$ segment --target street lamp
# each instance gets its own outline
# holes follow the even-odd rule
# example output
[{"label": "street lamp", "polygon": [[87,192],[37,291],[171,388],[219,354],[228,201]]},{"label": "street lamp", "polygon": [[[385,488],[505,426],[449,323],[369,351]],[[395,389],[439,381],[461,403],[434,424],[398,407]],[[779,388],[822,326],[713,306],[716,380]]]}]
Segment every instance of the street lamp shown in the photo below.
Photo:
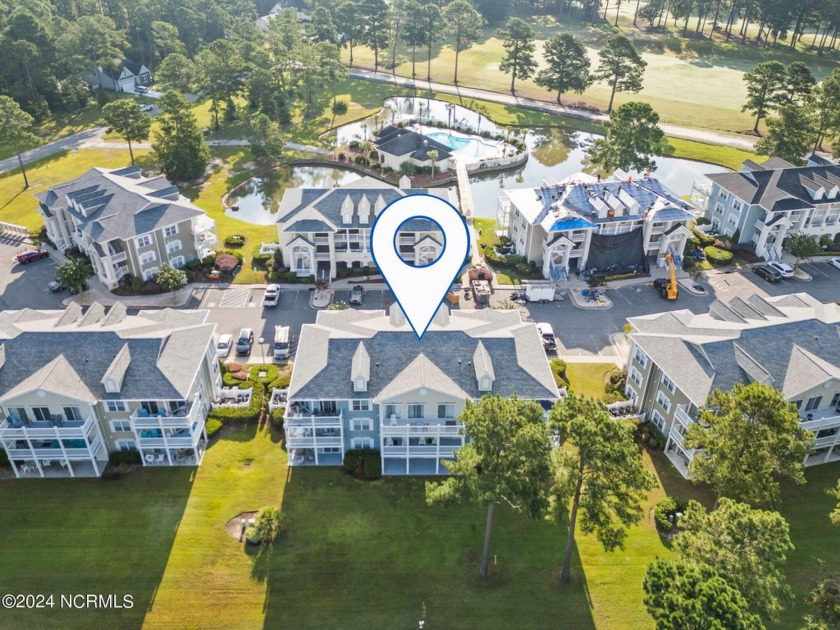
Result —
[{"label": "street lamp", "polygon": [[263,345],[265,341],[264,337],[260,337],[259,340],[260,347],[261,349],[262,363],[265,364],[265,356],[264,345]]}]

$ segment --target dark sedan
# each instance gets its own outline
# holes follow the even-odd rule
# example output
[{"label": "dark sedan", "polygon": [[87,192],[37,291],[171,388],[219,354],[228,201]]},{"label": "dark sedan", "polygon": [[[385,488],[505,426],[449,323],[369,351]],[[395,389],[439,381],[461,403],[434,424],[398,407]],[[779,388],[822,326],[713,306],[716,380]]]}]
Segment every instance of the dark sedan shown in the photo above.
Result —
[{"label": "dark sedan", "polygon": [[757,275],[771,283],[779,282],[782,278],[782,276],[778,271],[771,267],[767,265],[763,265],[754,268],[754,271]]}]

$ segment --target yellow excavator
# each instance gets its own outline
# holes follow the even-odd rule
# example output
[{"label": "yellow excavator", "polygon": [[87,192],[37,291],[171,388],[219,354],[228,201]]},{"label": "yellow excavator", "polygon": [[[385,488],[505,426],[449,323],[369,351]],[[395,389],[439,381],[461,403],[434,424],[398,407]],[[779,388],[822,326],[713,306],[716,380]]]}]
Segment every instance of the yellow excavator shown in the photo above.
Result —
[{"label": "yellow excavator", "polygon": [[677,300],[679,293],[676,275],[676,269],[672,255],[669,251],[665,256],[669,271],[669,278],[657,278],[653,284],[654,288],[658,290],[661,298],[671,301]]}]

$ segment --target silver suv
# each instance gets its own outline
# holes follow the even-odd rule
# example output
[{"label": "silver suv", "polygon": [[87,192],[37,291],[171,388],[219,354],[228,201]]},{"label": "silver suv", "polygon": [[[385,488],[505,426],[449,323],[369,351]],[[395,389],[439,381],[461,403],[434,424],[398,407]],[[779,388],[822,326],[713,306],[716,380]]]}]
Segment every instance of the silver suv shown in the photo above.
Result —
[{"label": "silver suv", "polygon": [[254,343],[254,333],[252,329],[248,328],[243,328],[239,333],[236,344],[236,355],[250,355],[253,343]]}]

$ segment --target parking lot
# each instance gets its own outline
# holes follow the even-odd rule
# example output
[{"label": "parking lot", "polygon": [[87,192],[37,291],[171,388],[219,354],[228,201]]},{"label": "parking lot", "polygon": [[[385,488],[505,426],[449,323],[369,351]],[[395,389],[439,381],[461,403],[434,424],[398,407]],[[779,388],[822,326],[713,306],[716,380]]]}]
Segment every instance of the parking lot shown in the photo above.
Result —
[{"label": "parking lot", "polygon": [[32,248],[18,239],[0,234],[0,263],[0,286],[2,290],[0,297],[0,308],[7,310],[15,310],[26,307],[36,309],[53,309],[62,308],[61,300],[69,295],[65,292],[56,294],[49,291],[47,284],[55,278],[55,261],[51,258],[34,261],[24,265],[19,264],[14,258],[17,253]]}]

